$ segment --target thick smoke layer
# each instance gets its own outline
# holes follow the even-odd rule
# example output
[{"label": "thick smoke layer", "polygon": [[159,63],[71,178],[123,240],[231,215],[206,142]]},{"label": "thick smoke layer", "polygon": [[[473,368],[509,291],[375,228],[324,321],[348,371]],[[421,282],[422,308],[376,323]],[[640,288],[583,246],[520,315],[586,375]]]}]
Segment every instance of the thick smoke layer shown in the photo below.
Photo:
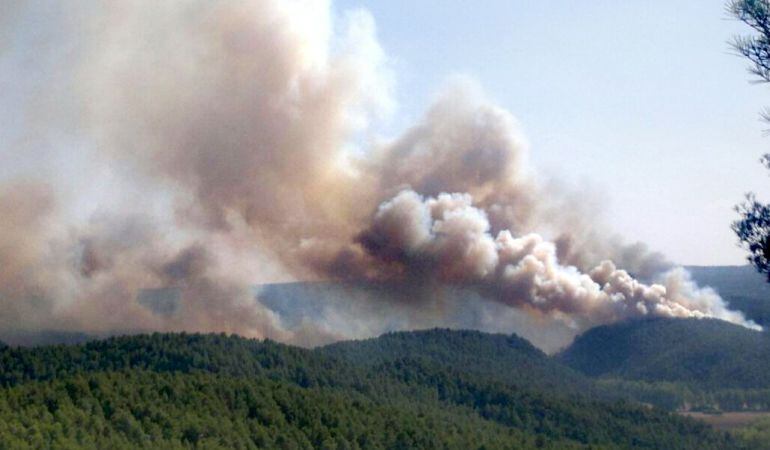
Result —
[{"label": "thick smoke layer", "polygon": [[[457,80],[444,89],[420,121],[392,140],[377,134],[394,105],[389,64],[376,39],[373,18],[363,10],[337,15],[326,1],[261,1],[249,2],[139,2],[52,6],[14,4],[14,21],[0,21],[0,60],[14,89],[3,108],[18,112],[20,128],[7,136],[1,153],[0,221],[0,328],[5,334],[40,329],[109,333],[154,330],[223,331],[307,344],[376,333],[394,327],[431,325],[474,326],[498,330],[536,329],[541,324],[563,323],[574,333],[592,325],[641,316],[714,317],[753,327],[740,313],[730,311],[713,291],[696,287],[683,272],[640,244],[627,245],[601,227],[591,200],[538,175],[527,163],[528,146],[513,115],[489,102],[472,83]],[[328,280],[363,289],[352,295],[361,306],[358,320],[333,320],[334,312],[293,324],[284,308],[254,299],[251,283],[276,280]],[[507,321],[506,309],[517,312],[510,324],[457,318],[490,315]],[[173,302],[157,300],[172,291]]]},{"label": "thick smoke layer", "polygon": [[389,278],[417,274],[425,279],[451,285],[468,285],[503,303],[548,314],[556,314],[586,325],[612,322],[628,318],[649,315],[669,317],[715,317],[729,321],[746,324],[742,315],[730,310],[712,290],[697,288],[682,268],[675,269],[662,275],[660,284],[644,285],[606,259],[585,274],[574,267],[561,265],[558,260],[556,246],[534,233],[514,237],[509,230],[501,230],[493,237],[486,213],[473,205],[470,194],[440,194],[436,197],[423,197],[411,190],[406,190],[380,205],[369,228],[360,235],[360,242],[373,257],[375,266],[383,271],[382,276]]}]

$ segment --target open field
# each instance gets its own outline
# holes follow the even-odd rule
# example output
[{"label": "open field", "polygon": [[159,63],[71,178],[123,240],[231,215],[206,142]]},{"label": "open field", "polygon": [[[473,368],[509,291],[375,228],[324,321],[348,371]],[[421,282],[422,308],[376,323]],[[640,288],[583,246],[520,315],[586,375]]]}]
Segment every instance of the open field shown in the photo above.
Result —
[{"label": "open field", "polygon": [[766,411],[760,412],[727,412],[719,414],[712,414],[697,412],[682,412],[679,414],[701,420],[721,430],[731,430],[737,428],[746,426],[762,418],[770,418],[770,412]]}]

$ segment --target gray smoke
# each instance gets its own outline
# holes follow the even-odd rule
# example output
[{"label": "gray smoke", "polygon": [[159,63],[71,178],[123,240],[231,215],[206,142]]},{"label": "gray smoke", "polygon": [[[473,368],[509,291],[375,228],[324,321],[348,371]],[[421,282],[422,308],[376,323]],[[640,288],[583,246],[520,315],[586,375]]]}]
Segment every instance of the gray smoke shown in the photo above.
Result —
[{"label": "gray smoke", "polygon": [[436,197],[423,197],[411,190],[405,190],[379,206],[369,228],[361,234],[360,241],[379,269],[378,277],[390,279],[415,276],[443,284],[471,286],[489,297],[512,306],[563,317],[582,327],[648,315],[671,317],[713,317],[753,327],[740,313],[730,311],[718,295],[711,289],[699,289],[682,268],[673,269],[660,275],[660,283],[648,285],[640,282],[609,260],[604,261],[584,274],[577,267],[560,264],[555,244],[532,232],[515,238],[509,230],[501,230],[494,237],[485,211],[475,206],[469,194],[440,194]]},{"label": "gray smoke", "polygon": [[[376,134],[394,106],[392,75],[369,14],[359,10],[337,15],[326,1],[190,1],[169,4],[147,1],[66,5],[12,4],[13,20],[0,20],[0,61],[16,95],[4,100],[5,109],[18,111],[20,127],[2,147],[0,181],[0,265],[0,306],[3,331],[45,329],[99,333],[157,330],[224,331],[306,344],[369,335],[388,329],[444,325],[506,331],[545,330],[557,336],[571,335],[589,326],[638,316],[715,317],[754,327],[710,290],[697,288],[686,274],[640,244],[627,245],[603,228],[590,198],[538,175],[527,162],[528,145],[513,115],[486,100],[480,90],[465,80],[448,84],[420,121],[393,139]],[[331,306],[315,317],[288,320],[291,312],[265,301],[254,302],[253,282],[327,279],[348,286],[356,315]]]}]

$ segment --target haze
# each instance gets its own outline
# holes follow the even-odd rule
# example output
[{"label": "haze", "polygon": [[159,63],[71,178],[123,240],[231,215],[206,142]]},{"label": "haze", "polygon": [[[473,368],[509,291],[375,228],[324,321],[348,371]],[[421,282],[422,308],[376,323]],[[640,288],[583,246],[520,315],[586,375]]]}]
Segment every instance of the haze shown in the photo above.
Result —
[{"label": "haze", "polygon": [[399,125],[404,116],[417,116],[435,88],[448,74],[469,74],[478,79],[493,99],[511,111],[520,121],[531,143],[533,164],[562,181],[604,192],[601,209],[612,228],[630,240],[641,240],[683,265],[745,264],[745,257],[728,225],[737,217],[732,208],[748,190],[756,192],[764,199],[770,198],[766,170],[756,161],[770,146],[758,113],[768,105],[768,87],[751,83],[746,61],[730,53],[727,41],[737,34],[745,34],[745,27],[727,16],[721,0],[701,0],[630,2],[596,1],[576,3],[564,0],[541,2],[492,0],[481,6],[463,1],[337,1],[337,9],[359,6],[369,9],[377,20],[379,40],[398,68]]}]

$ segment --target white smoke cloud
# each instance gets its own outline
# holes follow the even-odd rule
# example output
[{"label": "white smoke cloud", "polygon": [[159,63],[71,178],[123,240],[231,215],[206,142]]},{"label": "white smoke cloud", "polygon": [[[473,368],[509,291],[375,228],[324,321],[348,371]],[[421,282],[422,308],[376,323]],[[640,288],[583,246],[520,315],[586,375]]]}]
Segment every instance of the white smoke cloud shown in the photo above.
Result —
[{"label": "white smoke cloud", "polygon": [[[144,1],[10,6],[15,20],[0,20],[0,67],[9,68],[12,96],[1,104],[23,118],[13,140],[0,146],[0,265],[0,331],[51,328],[101,333],[156,330],[225,331],[307,344],[399,327],[453,325],[533,333],[542,324],[565,323],[574,330],[635,316],[716,317],[752,327],[739,313],[728,310],[713,291],[698,289],[680,269],[663,275],[669,264],[640,245],[626,245],[603,228],[583,196],[555,187],[528,165],[528,144],[512,114],[488,101],[470,82],[451,83],[428,109],[425,116],[398,136],[367,148],[365,138],[377,133],[379,122],[395,110],[393,73],[377,40],[374,19],[364,9],[337,15],[328,1],[279,0],[162,3]],[[251,282],[294,279],[343,281],[347,286],[388,286],[360,296],[360,315],[352,317],[332,308],[324,315],[288,322],[275,309],[254,301]],[[178,306],[155,311],[140,300],[143,289],[178,291]],[[660,284],[644,284],[657,276]]]},{"label": "white smoke cloud", "polygon": [[662,274],[660,284],[643,284],[607,259],[587,273],[581,273],[576,267],[559,264],[555,245],[534,232],[515,238],[509,230],[500,230],[494,238],[485,211],[473,205],[470,194],[440,194],[436,197],[423,197],[411,190],[406,190],[380,205],[369,228],[362,234],[361,242],[375,259],[392,263],[382,267],[390,272],[381,274],[382,278],[397,278],[405,274],[418,274],[427,282],[469,286],[500,302],[563,318],[583,327],[643,316],[684,317],[714,317],[752,328],[760,328],[738,312],[728,310],[721,298],[711,289],[698,289],[683,269],[678,268]]}]

